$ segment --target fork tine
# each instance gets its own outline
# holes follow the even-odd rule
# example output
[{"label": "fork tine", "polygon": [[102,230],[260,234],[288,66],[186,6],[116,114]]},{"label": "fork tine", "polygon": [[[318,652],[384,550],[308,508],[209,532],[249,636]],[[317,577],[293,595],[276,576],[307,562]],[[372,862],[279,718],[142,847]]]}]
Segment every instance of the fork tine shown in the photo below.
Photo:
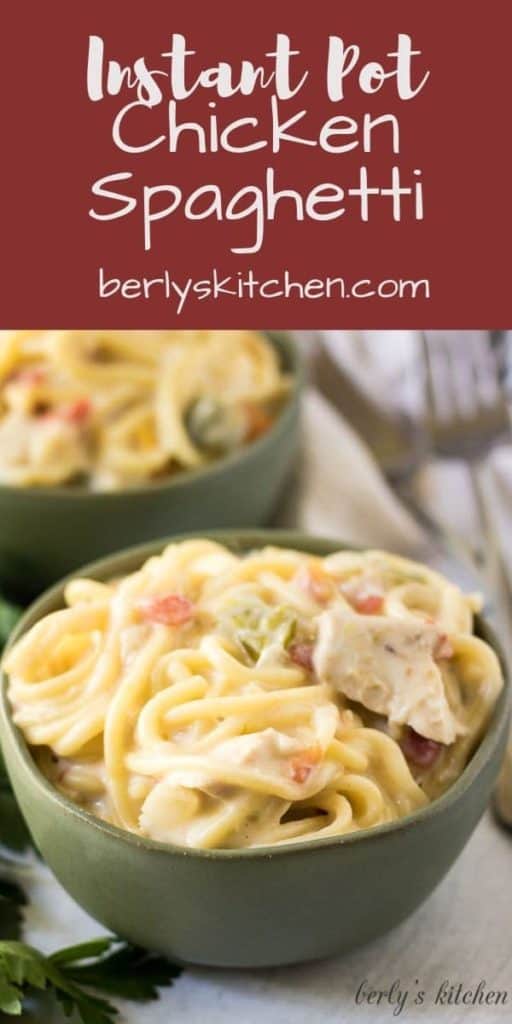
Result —
[{"label": "fork tine", "polygon": [[510,422],[506,397],[499,371],[498,360],[488,337],[482,333],[464,332],[433,335],[427,332],[422,336],[425,368],[425,388],[427,403],[427,422],[435,447],[441,454],[468,459],[481,457],[510,431]]},{"label": "fork tine", "polygon": [[476,368],[474,343],[476,340],[471,332],[454,333],[445,339],[445,343],[449,350],[447,360],[451,369],[453,385],[454,403],[453,413],[466,423],[477,416],[480,402],[476,385],[477,372]]},{"label": "fork tine", "polygon": [[479,383],[481,397],[484,404],[491,405],[497,405],[501,407],[508,407],[508,403],[500,364],[500,353],[493,345],[490,337],[484,339],[480,352],[480,359],[481,373]]},{"label": "fork tine", "polygon": [[471,365],[468,361],[463,338],[453,332],[440,333],[425,336],[425,354],[427,374],[427,394],[432,423],[435,431],[442,429],[452,429],[461,421],[465,422],[473,417],[477,411],[473,383]]},{"label": "fork tine", "polygon": [[450,419],[451,411],[451,373],[447,372],[447,366],[446,351],[440,337],[423,332],[422,339],[425,369],[425,387],[427,410],[427,417],[432,427],[437,423],[444,423]]}]

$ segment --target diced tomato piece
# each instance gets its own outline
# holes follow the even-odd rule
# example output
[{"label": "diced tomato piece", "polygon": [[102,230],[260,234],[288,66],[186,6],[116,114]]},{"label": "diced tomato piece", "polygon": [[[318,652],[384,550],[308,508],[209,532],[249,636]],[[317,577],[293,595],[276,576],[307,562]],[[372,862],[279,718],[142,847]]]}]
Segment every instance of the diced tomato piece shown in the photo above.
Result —
[{"label": "diced tomato piece", "polygon": [[292,761],[291,768],[291,772],[293,781],[299,784],[305,783],[309,777],[314,766],[302,762],[297,758]]},{"label": "diced tomato piece", "polygon": [[353,602],[356,611],[361,614],[378,614],[382,609],[384,599],[382,594],[375,593],[360,594],[354,597]]},{"label": "diced tomato piece", "polygon": [[290,759],[290,766],[291,776],[294,782],[301,784],[305,783],[320,760],[322,755],[322,749],[317,745]]},{"label": "diced tomato piece", "polygon": [[244,411],[246,419],[246,430],[245,434],[246,440],[254,440],[268,432],[273,422],[272,417],[262,406],[252,402],[248,402],[244,404]]},{"label": "diced tomato piece", "polygon": [[350,580],[340,586],[341,591],[356,611],[361,614],[379,614],[382,610],[384,599],[384,592],[378,585],[368,580],[360,579]]},{"label": "diced tomato piece", "polygon": [[333,589],[332,582],[328,576],[315,566],[302,566],[295,575],[294,582],[310,597],[316,602],[322,604],[327,602],[332,595]]},{"label": "diced tomato piece", "polygon": [[11,379],[16,383],[20,383],[29,386],[34,386],[45,383],[46,377],[46,371],[41,367],[35,367],[33,368],[28,368],[19,371],[14,374]]},{"label": "diced tomato piece", "polygon": [[408,726],[401,740],[400,745],[407,760],[419,767],[424,768],[428,768],[432,766],[439,756],[443,748],[441,743],[425,737],[416,732],[412,727]]},{"label": "diced tomato piece", "polygon": [[447,635],[445,634],[441,634],[436,643],[434,650],[434,658],[437,660],[449,659],[453,657],[454,653],[453,647]]},{"label": "diced tomato piece", "polygon": [[84,397],[75,400],[64,406],[58,410],[58,417],[69,423],[79,425],[85,422],[89,417],[92,411],[92,404],[89,398]]},{"label": "diced tomato piece", "polygon": [[303,642],[294,642],[288,648],[288,652],[291,659],[294,663],[310,671],[313,671],[313,645]]},{"label": "diced tomato piece", "polygon": [[144,597],[137,602],[137,608],[141,617],[148,622],[172,626],[183,625],[192,619],[194,611],[191,601],[179,594],[170,594],[166,595]]}]

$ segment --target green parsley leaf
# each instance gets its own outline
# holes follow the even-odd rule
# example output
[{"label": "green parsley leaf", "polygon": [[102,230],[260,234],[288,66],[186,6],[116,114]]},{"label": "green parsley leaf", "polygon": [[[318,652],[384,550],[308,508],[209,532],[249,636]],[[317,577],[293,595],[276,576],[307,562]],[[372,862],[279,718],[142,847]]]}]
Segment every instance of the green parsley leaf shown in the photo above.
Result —
[{"label": "green parsley leaf", "polygon": [[[67,975],[78,983],[89,985],[113,996],[138,1000],[150,1000],[158,998],[157,988],[171,985],[173,981],[181,972],[181,967],[138,947],[122,944],[119,948],[108,956],[86,965],[70,967]],[[62,963],[59,953],[58,964]]]},{"label": "green parsley leaf", "polygon": [[118,1010],[106,1000],[87,991],[89,987],[98,992],[138,1001],[146,1001],[158,998],[157,987],[171,984],[181,971],[179,967],[157,956],[109,937],[67,948],[46,957],[34,948],[19,942],[0,941],[0,1008],[6,1015],[18,1015],[22,1012],[24,1000],[35,990],[52,990],[67,1017],[75,1013],[82,1024],[114,1024]]}]

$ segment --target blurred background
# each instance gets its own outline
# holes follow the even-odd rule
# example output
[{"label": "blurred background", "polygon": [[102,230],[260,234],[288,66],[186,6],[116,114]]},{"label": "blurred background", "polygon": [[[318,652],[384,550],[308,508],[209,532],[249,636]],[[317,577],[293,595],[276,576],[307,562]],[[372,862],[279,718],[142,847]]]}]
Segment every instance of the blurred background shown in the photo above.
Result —
[{"label": "blurred background", "polygon": [[[366,546],[387,547],[431,564],[466,588],[483,594],[486,613],[497,629],[507,661],[512,655],[512,331],[401,331],[341,332],[296,332],[308,365],[309,382],[304,401],[302,465],[277,519],[279,525],[292,525]],[[511,742],[496,800],[502,822],[512,827],[512,746]]]},{"label": "blurred background", "polygon": [[[297,337],[309,364],[310,386],[305,405],[305,465],[296,499],[302,526],[308,518],[331,533],[345,524],[353,541],[372,542],[372,537],[406,550],[418,545],[420,529],[424,542],[436,539],[477,570],[492,599],[508,606],[512,584],[512,437],[510,413],[512,406],[512,331],[425,332],[348,332],[298,333]],[[339,506],[331,495],[322,512],[317,505],[326,486],[339,491]],[[319,478],[316,493],[310,478],[312,473]],[[316,507],[308,511],[306,495]]]}]

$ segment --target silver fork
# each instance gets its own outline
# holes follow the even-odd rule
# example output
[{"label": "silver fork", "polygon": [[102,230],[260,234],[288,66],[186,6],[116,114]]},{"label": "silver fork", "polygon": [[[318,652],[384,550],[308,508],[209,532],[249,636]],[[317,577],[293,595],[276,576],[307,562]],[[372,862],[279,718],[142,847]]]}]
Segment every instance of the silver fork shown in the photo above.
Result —
[{"label": "silver fork", "polygon": [[501,380],[501,357],[499,347],[494,345],[489,334],[472,332],[449,335],[423,332],[423,348],[427,372],[426,376],[429,422],[432,440],[439,454],[466,459],[475,462],[486,456],[495,445],[511,438],[511,425],[507,399]]},{"label": "silver fork", "polygon": [[[512,590],[502,556],[492,517],[492,505],[496,498],[492,475],[489,471],[488,456],[497,445],[512,438],[509,408],[500,373],[500,354],[489,336],[471,334],[450,336],[425,332],[422,338],[426,372],[427,424],[434,451],[441,456],[463,459],[469,467],[481,524],[480,535],[473,547],[473,555],[483,574],[496,605],[496,617],[501,627],[507,659],[511,654]],[[511,739],[496,797],[496,809],[502,821],[512,828],[512,743]]]},{"label": "silver fork", "polygon": [[494,527],[491,511],[495,491],[487,457],[496,446],[512,439],[512,432],[508,402],[501,380],[499,357],[488,335],[471,332],[451,336],[426,332],[422,335],[426,373],[426,426],[434,453],[441,456],[463,460],[469,468],[481,524],[479,534],[472,544],[472,555],[482,571],[492,592],[503,591],[509,604],[512,596]]}]

